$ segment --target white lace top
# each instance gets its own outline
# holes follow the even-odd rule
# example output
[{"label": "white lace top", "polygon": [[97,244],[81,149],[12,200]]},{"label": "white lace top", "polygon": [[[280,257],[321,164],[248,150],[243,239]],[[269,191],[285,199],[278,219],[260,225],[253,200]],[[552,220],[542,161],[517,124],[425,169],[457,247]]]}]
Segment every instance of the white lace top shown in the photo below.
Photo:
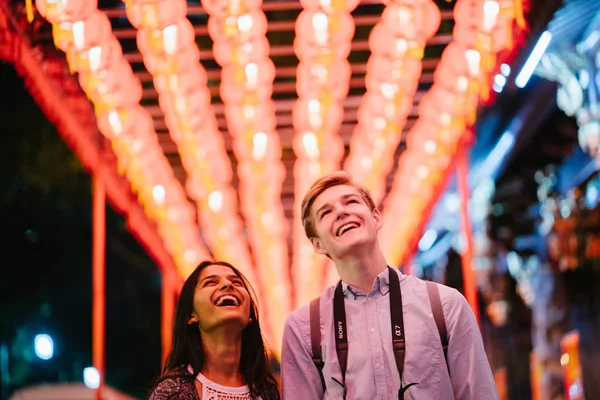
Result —
[{"label": "white lace top", "polygon": [[[249,387],[246,385],[239,387],[229,387],[220,385],[208,379],[201,372],[195,377],[202,385],[202,393],[201,400],[253,400],[251,396]],[[254,400],[261,400],[260,397]]]}]

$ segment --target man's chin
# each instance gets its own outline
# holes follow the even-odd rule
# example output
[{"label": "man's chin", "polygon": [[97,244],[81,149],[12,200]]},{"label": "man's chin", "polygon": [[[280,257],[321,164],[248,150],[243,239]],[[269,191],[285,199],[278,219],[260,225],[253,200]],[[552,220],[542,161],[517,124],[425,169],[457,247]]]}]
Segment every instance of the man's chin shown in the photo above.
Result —
[{"label": "man's chin", "polygon": [[335,254],[335,258],[344,258],[363,253],[363,249],[367,247],[367,243],[361,240],[355,239],[357,240],[350,240],[344,243],[340,243],[340,244],[336,249],[335,253],[332,252],[332,254]]}]

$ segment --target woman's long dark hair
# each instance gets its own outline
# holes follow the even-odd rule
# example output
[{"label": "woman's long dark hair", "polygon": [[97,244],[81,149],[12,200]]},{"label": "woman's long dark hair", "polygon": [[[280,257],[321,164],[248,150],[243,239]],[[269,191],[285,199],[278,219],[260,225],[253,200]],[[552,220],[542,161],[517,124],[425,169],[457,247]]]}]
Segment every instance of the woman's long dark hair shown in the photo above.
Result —
[{"label": "woman's long dark hair", "polygon": [[213,265],[219,265],[231,268],[242,281],[250,296],[250,317],[253,321],[242,331],[242,345],[240,363],[240,371],[246,383],[249,387],[253,399],[259,396],[264,400],[276,400],[280,398],[277,382],[273,374],[269,361],[269,353],[261,332],[256,297],[253,289],[243,274],[229,263],[221,261],[204,261],[192,272],[183,285],[176,307],[171,350],[166,360],[160,380],[173,376],[187,375],[187,365],[192,366],[194,378],[203,368],[206,358],[197,324],[187,324],[193,309],[194,295],[200,273],[207,267]]}]

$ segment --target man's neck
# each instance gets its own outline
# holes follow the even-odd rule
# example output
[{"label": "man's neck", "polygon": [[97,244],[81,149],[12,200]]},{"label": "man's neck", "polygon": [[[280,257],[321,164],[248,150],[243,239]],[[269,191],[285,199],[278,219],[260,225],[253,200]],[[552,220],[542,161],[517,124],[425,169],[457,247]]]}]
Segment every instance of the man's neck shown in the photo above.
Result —
[{"label": "man's neck", "polygon": [[367,294],[371,291],[375,278],[386,269],[387,265],[383,254],[377,245],[372,251],[358,255],[355,254],[349,255],[341,259],[334,260],[337,270],[341,280],[364,293]]},{"label": "man's neck", "polygon": [[225,327],[217,332],[206,334],[202,334],[202,342],[206,358],[206,361],[202,370],[202,374],[212,381],[223,386],[236,387],[243,386],[245,383],[240,371],[240,363],[242,344],[242,338],[241,333],[233,335]]}]

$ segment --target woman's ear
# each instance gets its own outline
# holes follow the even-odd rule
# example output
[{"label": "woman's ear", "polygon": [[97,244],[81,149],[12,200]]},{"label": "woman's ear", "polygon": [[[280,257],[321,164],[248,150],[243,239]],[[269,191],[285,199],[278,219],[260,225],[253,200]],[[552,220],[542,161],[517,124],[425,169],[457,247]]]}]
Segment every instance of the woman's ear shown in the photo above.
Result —
[{"label": "woman's ear", "polygon": [[193,315],[190,315],[187,322],[189,324],[187,325],[197,324],[199,321],[197,317]]}]

